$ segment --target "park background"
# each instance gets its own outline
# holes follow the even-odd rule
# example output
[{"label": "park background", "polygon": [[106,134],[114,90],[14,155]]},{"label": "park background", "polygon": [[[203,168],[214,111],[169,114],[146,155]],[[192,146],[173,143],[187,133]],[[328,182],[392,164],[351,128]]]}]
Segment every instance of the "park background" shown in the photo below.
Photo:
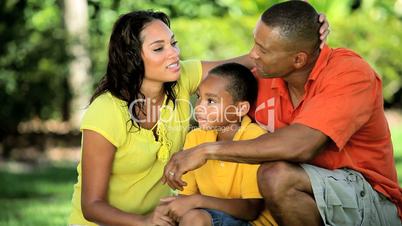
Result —
[{"label": "park background", "polygon": [[[179,43],[182,59],[221,59],[247,53],[253,42],[252,30],[260,14],[268,7],[280,1],[269,0],[76,0],[0,0],[0,188],[0,225],[66,225],[73,185],[77,179],[75,169],[79,156],[80,134],[77,129],[83,109],[87,104],[94,86],[105,72],[107,61],[107,46],[112,27],[119,15],[136,9],[153,9],[163,11],[171,17],[171,26]],[[384,102],[392,136],[400,184],[402,184],[402,52],[402,0],[309,0],[318,11],[326,13],[332,30],[327,42],[333,47],[345,47],[353,49],[372,65],[383,78]]]}]

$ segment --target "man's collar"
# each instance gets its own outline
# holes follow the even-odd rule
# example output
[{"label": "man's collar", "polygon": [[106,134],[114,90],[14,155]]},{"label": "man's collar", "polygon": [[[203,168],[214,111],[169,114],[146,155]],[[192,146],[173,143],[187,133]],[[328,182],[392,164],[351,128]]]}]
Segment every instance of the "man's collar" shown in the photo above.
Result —
[{"label": "man's collar", "polygon": [[311,72],[309,77],[308,80],[316,80],[318,77],[321,71],[327,66],[329,59],[330,56],[332,52],[332,49],[326,44],[324,44],[324,46],[321,51],[313,69]]}]

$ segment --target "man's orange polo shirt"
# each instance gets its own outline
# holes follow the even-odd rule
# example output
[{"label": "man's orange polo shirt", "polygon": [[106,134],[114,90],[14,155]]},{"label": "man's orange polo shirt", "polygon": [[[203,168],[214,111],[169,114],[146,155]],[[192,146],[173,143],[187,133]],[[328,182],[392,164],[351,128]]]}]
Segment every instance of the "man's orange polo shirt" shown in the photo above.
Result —
[{"label": "man's orange polo shirt", "polygon": [[402,190],[398,185],[393,153],[393,149],[388,126],[383,109],[382,82],[374,70],[357,54],[347,49],[332,49],[325,45],[305,85],[305,93],[298,107],[293,107],[285,81],[280,78],[265,79],[257,76],[259,83],[259,92],[256,104],[251,114],[255,121],[271,132],[278,128],[297,123],[316,129],[324,133],[333,141],[309,163],[328,169],[348,168],[361,172],[375,190],[383,194],[398,206],[399,215],[402,219]]}]

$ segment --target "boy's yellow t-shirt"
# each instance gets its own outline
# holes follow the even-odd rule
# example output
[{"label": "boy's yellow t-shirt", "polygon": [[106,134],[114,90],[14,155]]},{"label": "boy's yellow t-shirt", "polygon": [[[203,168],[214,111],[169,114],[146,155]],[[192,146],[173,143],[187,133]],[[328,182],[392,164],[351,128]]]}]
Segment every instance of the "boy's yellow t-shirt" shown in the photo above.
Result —
[{"label": "boy's yellow t-shirt", "polygon": [[[176,95],[176,105],[174,109],[171,101],[161,108],[160,118],[156,126],[159,139],[155,140],[152,130],[142,128],[139,130],[131,125],[127,102],[120,100],[108,92],[101,95],[94,100],[88,108],[83,118],[80,130],[91,130],[100,134],[113,144],[116,148],[109,184],[107,199],[111,205],[123,211],[138,214],[147,214],[155,208],[161,198],[171,194],[171,189],[160,182],[164,168],[171,155],[182,149],[189,126],[189,120],[191,116],[189,98],[196,90],[201,80],[202,70],[200,61],[182,61],[181,66],[181,74],[175,87]],[[77,166],[78,176],[78,181],[75,185],[72,201],[72,210],[69,220],[69,224],[90,225],[96,225],[85,220],[81,210],[81,162]]]},{"label": "boy's yellow t-shirt", "polygon": [[[203,166],[195,170],[186,173],[182,178],[187,184],[179,194],[185,195],[200,194],[220,198],[232,198],[251,199],[262,198],[258,188],[257,179],[257,172],[259,165],[253,164],[247,164],[230,162],[215,160],[208,160]],[[213,130],[208,130],[195,129],[188,134],[185,142],[184,149],[191,148],[204,143],[217,141],[217,131]],[[246,115],[242,120],[240,129],[236,133],[233,140],[246,140],[256,138],[267,132],[249,119]],[[260,226],[277,225],[275,221],[268,210],[264,210],[258,218],[252,222],[252,225]]]}]

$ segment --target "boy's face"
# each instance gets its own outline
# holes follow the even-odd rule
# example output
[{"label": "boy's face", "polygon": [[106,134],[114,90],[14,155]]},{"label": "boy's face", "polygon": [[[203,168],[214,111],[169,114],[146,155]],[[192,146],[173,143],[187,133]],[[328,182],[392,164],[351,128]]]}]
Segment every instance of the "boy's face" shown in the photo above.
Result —
[{"label": "boy's face", "polygon": [[199,86],[197,93],[198,98],[196,103],[195,112],[195,117],[201,129],[208,130],[215,129],[221,127],[226,126],[232,123],[236,123],[241,121],[241,116],[239,116],[238,107],[234,102],[232,96],[225,88],[229,85],[229,81],[223,77],[210,74]]}]

